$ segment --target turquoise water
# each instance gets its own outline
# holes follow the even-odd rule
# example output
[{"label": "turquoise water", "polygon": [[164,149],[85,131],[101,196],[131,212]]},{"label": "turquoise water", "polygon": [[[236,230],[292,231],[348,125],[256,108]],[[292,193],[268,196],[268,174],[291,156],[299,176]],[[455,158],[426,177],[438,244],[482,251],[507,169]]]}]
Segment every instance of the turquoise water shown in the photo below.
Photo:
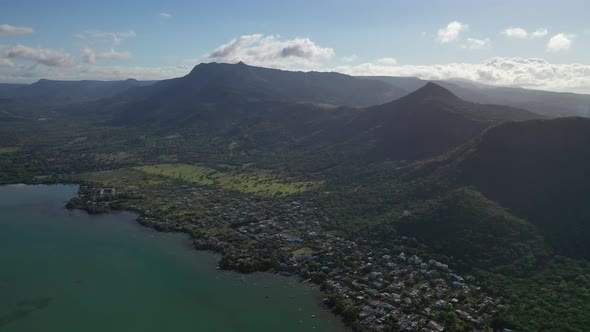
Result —
[{"label": "turquoise water", "polygon": [[132,214],[90,216],[80,211],[69,211],[63,208],[65,202],[76,194],[77,188],[73,186],[28,186],[16,185],[0,187],[0,331],[13,332],[172,331],[342,331],[336,319],[321,308],[317,289],[292,279],[265,273],[247,275],[215,270],[217,256],[193,250],[184,235],[159,233],[136,224]]}]

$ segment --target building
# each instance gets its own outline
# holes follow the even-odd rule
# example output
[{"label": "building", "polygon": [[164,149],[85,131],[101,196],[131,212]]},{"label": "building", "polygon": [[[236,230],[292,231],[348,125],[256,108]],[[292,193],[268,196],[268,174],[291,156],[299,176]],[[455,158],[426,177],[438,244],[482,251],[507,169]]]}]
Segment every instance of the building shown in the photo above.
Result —
[{"label": "building", "polygon": [[99,191],[99,195],[102,196],[115,196],[116,192],[115,188],[109,187],[105,188],[101,188]]}]

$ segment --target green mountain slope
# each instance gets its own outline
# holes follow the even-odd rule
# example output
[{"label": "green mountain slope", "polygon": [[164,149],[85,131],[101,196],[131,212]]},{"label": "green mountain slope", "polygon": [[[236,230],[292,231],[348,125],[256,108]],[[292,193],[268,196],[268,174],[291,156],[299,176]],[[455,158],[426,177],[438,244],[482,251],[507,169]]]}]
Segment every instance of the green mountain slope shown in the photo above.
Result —
[{"label": "green mountain slope", "polygon": [[590,142],[590,120],[582,118],[558,119],[503,123],[492,127],[470,142],[448,154],[429,161],[419,161],[408,165],[384,164],[349,175],[351,184],[342,186],[340,194],[326,198],[326,206],[340,206],[334,209],[345,222],[347,232],[370,236],[376,243],[386,246],[401,235],[422,246],[421,250],[476,276],[487,293],[508,298],[508,304],[492,325],[497,329],[509,328],[518,331],[584,331],[590,322],[590,288],[588,252],[588,170],[590,166],[590,156],[585,148]]},{"label": "green mountain slope", "polygon": [[333,73],[314,73],[290,72],[249,66],[242,64],[211,64],[197,65],[190,74],[181,78],[159,82],[150,87],[136,88],[125,94],[85,106],[86,113],[101,114],[112,124],[130,126],[150,131],[169,132],[188,131],[201,141],[214,139],[221,147],[231,145],[233,157],[261,154],[279,156],[284,161],[310,160],[320,168],[354,158],[363,162],[385,160],[415,160],[432,157],[453,149],[478,135],[485,129],[503,121],[519,121],[543,117],[527,111],[501,106],[476,104],[463,101],[444,88],[432,83],[409,95],[389,103],[366,108],[335,107],[327,105],[360,105],[391,97],[397,93],[384,83]]},{"label": "green mountain slope", "polygon": [[543,240],[534,225],[513,216],[498,204],[484,197],[476,191],[464,188],[460,188],[424,205],[419,205],[416,209],[406,216],[402,217],[396,228],[403,234],[417,237],[429,245],[433,251],[453,257],[464,267],[485,269],[495,272],[523,275],[538,264],[537,258],[547,256],[548,252],[544,245]]},{"label": "green mountain slope", "polygon": [[[400,89],[379,81],[362,79],[338,73],[300,72],[293,72],[250,66],[242,63],[234,64],[211,63],[197,65],[189,74],[183,77],[159,82],[150,87],[135,90],[114,102],[121,108],[117,121],[121,123],[145,124],[159,121],[168,122],[176,117],[185,118],[187,113],[194,113],[213,104],[236,104],[263,102],[287,102],[312,103],[321,106],[367,106],[386,102],[405,94],[405,90]],[[120,106],[121,101],[127,103]]]},{"label": "green mountain slope", "polygon": [[511,212],[536,224],[546,237],[557,250],[574,257],[590,257],[590,210],[588,189],[590,185],[590,151],[587,147],[590,143],[590,120],[581,118],[565,118],[561,119],[504,124],[490,129],[479,139],[457,167],[461,173],[460,182],[474,186],[486,196],[509,208]]},{"label": "green mountain slope", "polygon": [[432,157],[449,151],[478,136],[485,129],[503,121],[518,121],[542,117],[527,111],[501,106],[476,104],[463,101],[448,90],[430,82],[426,86],[398,100],[382,105],[371,107],[361,112],[342,129],[338,138],[344,142],[343,146],[373,160],[417,160]]}]

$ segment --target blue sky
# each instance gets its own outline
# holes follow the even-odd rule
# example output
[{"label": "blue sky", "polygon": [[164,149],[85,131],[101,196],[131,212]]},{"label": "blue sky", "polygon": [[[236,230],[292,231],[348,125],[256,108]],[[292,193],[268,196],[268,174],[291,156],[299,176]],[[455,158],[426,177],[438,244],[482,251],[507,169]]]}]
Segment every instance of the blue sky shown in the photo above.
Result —
[{"label": "blue sky", "polygon": [[43,77],[58,79],[120,79],[132,76],[141,79],[160,79],[183,75],[199,62],[231,62],[242,60],[249,64],[294,70],[335,70],[351,74],[417,76],[429,79],[462,78],[498,85],[514,85],[560,91],[590,92],[590,2],[582,0],[546,1],[473,1],[369,1],[335,0],[325,1],[99,1],[0,1],[0,82],[31,82]]}]

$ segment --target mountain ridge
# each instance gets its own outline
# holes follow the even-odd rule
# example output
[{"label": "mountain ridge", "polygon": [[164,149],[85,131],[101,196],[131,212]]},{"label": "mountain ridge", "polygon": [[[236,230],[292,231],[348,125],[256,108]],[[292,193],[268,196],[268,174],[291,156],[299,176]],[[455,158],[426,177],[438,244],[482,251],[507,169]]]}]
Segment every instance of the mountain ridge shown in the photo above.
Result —
[{"label": "mountain ridge", "polygon": [[[434,82],[443,86],[450,90],[461,99],[468,101],[484,104],[492,104],[503,105],[523,109],[550,117],[575,116],[579,116],[590,117],[590,95],[565,92],[557,92],[538,90],[533,90],[517,87],[500,87],[482,84],[470,81],[466,82],[454,80],[434,80]],[[429,81],[413,77],[377,76],[358,76],[367,79],[379,80],[391,85],[400,87],[410,91],[413,91],[425,85]]]}]

